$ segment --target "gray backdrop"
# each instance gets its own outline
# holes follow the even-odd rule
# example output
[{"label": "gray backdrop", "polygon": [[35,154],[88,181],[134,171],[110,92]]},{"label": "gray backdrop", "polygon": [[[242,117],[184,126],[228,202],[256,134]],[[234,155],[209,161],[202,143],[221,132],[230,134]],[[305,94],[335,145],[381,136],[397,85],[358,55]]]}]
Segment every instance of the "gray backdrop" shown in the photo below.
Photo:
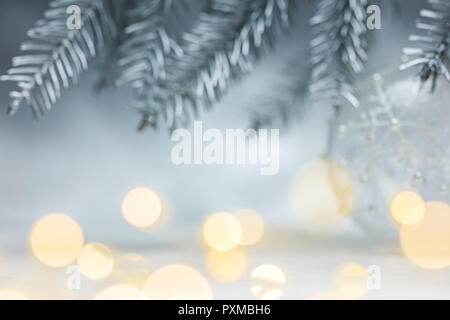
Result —
[{"label": "gray backdrop", "polygon": [[[30,227],[37,218],[48,212],[62,212],[72,215],[82,226],[87,240],[106,241],[113,244],[150,246],[198,233],[202,220],[211,212],[249,207],[259,210],[272,228],[300,229],[290,212],[288,195],[289,185],[295,171],[302,163],[322,155],[326,148],[326,122],[331,113],[327,106],[307,109],[302,120],[289,130],[281,128],[280,172],[275,176],[260,176],[258,167],[235,166],[174,166],[170,160],[170,151],[173,144],[164,130],[139,133],[135,130],[140,116],[128,106],[132,97],[129,88],[110,90],[96,96],[91,90],[96,79],[95,64],[77,86],[64,93],[52,112],[40,121],[33,120],[30,111],[24,107],[13,119],[5,115],[11,84],[0,82],[0,239],[3,247],[22,249]],[[300,49],[307,50],[310,32],[307,22],[314,7],[303,2],[300,7],[301,18],[294,29],[286,36],[280,36],[276,51],[262,61],[254,72],[235,85],[213,111],[204,114],[204,127],[232,128],[245,127],[249,108],[254,106],[260,95],[273,87],[274,77]],[[383,30],[372,31],[376,45],[370,54],[369,73],[381,66],[396,66],[399,62],[401,48],[407,44],[407,36],[413,30],[415,17],[424,0],[403,1],[401,16],[383,10]],[[10,59],[19,53],[20,42],[26,39],[26,31],[40,16],[48,1],[38,0],[2,0],[0,4],[0,73],[4,73],[10,65]],[[165,198],[171,209],[171,221],[162,229],[153,233],[137,232],[123,220],[120,209],[122,198],[129,189],[142,185],[153,188]]]}]

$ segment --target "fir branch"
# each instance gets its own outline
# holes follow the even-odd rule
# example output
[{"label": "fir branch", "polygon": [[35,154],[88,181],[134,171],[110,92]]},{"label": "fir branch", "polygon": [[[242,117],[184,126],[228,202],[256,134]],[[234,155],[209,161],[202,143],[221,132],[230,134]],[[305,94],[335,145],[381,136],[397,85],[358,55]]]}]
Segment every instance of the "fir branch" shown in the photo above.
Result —
[{"label": "fir branch", "polygon": [[431,9],[424,9],[420,11],[420,18],[417,22],[416,27],[426,33],[422,35],[411,35],[409,38],[410,41],[426,44],[429,48],[423,48],[419,47],[413,48],[406,48],[402,51],[413,59],[400,67],[402,70],[416,66],[420,67],[419,75],[423,85],[427,80],[431,80],[431,91],[435,91],[438,76],[443,75],[450,82],[450,1],[446,0],[428,0]]},{"label": "fir branch", "polygon": [[116,87],[116,83],[121,71],[118,67],[118,61],[121,57],[120,49],[126,38],[125,31],[128,12],[133,9],[135,0],[110,0],[111,14],[114,22],[115,22],[117,31],[114,38],[110,39],[98,56],[99,64],[99,77],[96,82],[94,88],[94,93],[99,93],[108,88]]},{"label": "fir branch", "polygon": [[183,34],[180,44],[184,54],[182,58],[172,56],[166,67],[167,77],[163,81],[159,81],[158,86],[153,88],[146,101],[141,104],[140,109],[143,116],[142,128],[156,123],[158,115],[162,115],[167,126],[172,130],[181,125],[185,125],[194,115],[202,105],[209,106],[220,98],[227,88],[231,80],[236,78],[242,73],[250,70],[253,64],[260,56],[265,43],[270,39],[270,35],[278,21],[285,26],[288,22],[288,8],[294,0],[211,0],[206,10],[201,13],[197,22],[191,30]]},{"label": "fir branch", "polygon": [[[119,73],[115,84],[119,86],[132,82],[135,97],[134,106],[139,110],[145,109],[146,114],[153,114],[156,112],[148,102],[151,98],[152,92],[157,85],[158,80],[166,80],[166,61],[170,55],[180,60],[183,56],[183,51],[176,40],[170,33],[166,24],[169,16],[186,5],[185,1],[161,0],[133,0],[133,9],[128,12],[126,18],[126,26],[124,30],[125,39],[119,50],[119,58],[117,62]],[[155,121],[150,125],[155,126]]]},{"label": "fir branch", "polygon": [[340,105],[346,101],[356,108],[360,105],[354,85],[356,75],[364,69],[367,57],[368,44],[366,22],[366,0],[319,0],[317,12],[310,22],[313,27],[313,39],[311,43],[311,61],[313,66],[310,90],[313,100],[327,98],[331,99],[335,104]]},{"label": "fir branch", "polygon": [[[115,32],[115,27],[103,0],[55,0],[50,3],[50,8],[45,11],[43,19],[38,21],[28,33],[31,40],[22,44],[21,49],[26,55],[15,57],[12,62],[13,67],[9,69],[6,75],[0,77],[0,81],[11,81],[17,83],[18,89],[10,93],[12,100],[8,111],[11,115],[17,112],[23,102],[31,106],[34,114],[38,117],[44,113],[51,110],[52,106],[61,95],[62,88],[67,88],[78,81],[82,73],[88,69],[89,60],[96,55],[103,46],[107,38],[112,36]],[[68,16],[66,10],[69,5],[78,5],[81,9],[81,28],[72,30],[67,28],[66,23]]]},{"label": "fir branch", "polygon": [[[280,73],[281,79],[278,83],[274,84],[270,93],[264,94],[262,98],[258,100],[258,104],[251,113],[251,123],[250,127],[256,130],[263,128],[275,128],[287,127],[294,121],[299,119],[309,96],[309,88],[311,72],[310,66],[306,66],[299,62],[298,56],[294,61],[289,61]],[[305,59],[300,60],[305,61]]]},{"label": "fir branch", "polygon": [[177,8],[175,6],[184,5],[183,1],[163,0],[133,0],[133,9],[127,14],[125,32],[126,39],[120,48],[121,57],[118,63],[121,70],[120,76],[117,80],[117,85],[122,85],[131,81],[141,87],[146,82],[154,83],[158,78],[165,79],[165,60],[167,55],[172,54],[182,58],[182,53],[181,49],[175,40],[170,35],[165,24],[165,18]]}]

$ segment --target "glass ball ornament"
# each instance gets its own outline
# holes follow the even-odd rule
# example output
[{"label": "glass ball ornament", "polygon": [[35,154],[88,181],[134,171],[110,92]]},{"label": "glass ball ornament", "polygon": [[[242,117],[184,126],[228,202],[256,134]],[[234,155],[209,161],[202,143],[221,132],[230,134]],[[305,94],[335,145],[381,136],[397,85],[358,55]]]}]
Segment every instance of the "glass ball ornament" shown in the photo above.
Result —
[{"label": "glass ball ornament", "polygon": [[393,218],[391,211],[392,202],[396,195],[406,191],[415,192],[426,201],[440,201],[449,203],[450,197],[450,124],[450,95],[449,84],[444,81],[438,83],[435,93],[421,87],[420,81],[413,78],[406,78],[398,72],[372,74],[360,87],[362,105],[358,108],[344,107],[336,110],[336,116],[331,123],[328,151],[328,157],[346,168],[351,174],[355,191],[355,204],[353,212],[354,221],[376,239],[384,241],[397,241],[401,224]]}]

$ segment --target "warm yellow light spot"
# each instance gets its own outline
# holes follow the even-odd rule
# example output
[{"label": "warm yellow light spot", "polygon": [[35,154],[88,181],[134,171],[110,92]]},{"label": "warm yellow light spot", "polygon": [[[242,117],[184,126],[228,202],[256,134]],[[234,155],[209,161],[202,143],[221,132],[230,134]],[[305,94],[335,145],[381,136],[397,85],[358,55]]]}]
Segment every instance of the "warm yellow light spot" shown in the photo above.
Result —
[{"label": "warm yellow light spot", "polygon": [[358,299],[363,297],[368,291],[367,286],[367,282],[369,275],[366,269],[362,266],[358,264],[352,263],[347,263],[339,267],[335,279],[335,283],[337,294],[343,299]]},{"label": "warm yellow light spot", "polygon": [[147,188],[141,188],[136,188],[130,191],[125,197],[122,204],[122,210],[124,217],[128,223],[138,228],[147,228],[153,225],[160,217],[162,213],[163,207],[161,198],[153,191]]},{"label": "warm yellow light spot", "polygon": [[115,262],[114,270],[111,277],[115,281],[120,283],[132,285],[141,288],[148,277],[149,277],[151,269],[143,256],[139,254],[135,253],[128,253],[118,258]]},{"label": "warm yellow light spot", "polygon": [[206,258],[206,266],[209,273],[217,280],[223,282],[231,282],[235,281],[241,277],[245,271],[247,267],[248,263],[248,256],[246,251],[242,249],[234,249],[227,252],[223,252],[212,250],[209,252]]},{"label": "warm yellow light spot", "polygon": [[49,214],[38,220],[32,229],[30,236],[30,246],[35,257],[43,263],[51,267],[62,267],[67,266],[74,262],[83,244],[83,234],[81,228],[73,219],[66,215],[56,213],[54,214]]},{"label": "warm yellow light spot", "polygon": [[398,194],[394,197],[391,203],[391,213],[395,221],[402,225],[412,225],[418,223],[424,217],[425,213],[425,203],[420,195],[412,191],[406,191]]},{"label": "warm yellow light spot", "polygon": [[318,227],[326,229],[334,225],[344,216],[348,214],[352,211],[354,204],[354,190],[350,176],[344,167],[325,159],[319,159],[306,164],[298,170],[291,185],[290,192],[290,200],[294,212],[299,218],[303,224],[309,227]]},{"label": "warm yellow light spot", "polygon": [[342,215],[346,215],[352,212],[354,204],[354,191],[351,178],[349,174],[346,169],[342,166],[331,161],[327,161],[328,166],[328,170],[329,180],[335,195],[339,202],[338,213]]},{"label": "warm yellow light spot", "polygon": [[147,297],[136,287],[130,285],[122,284],[118,284],[107,287],[100,292],[93,298],[96,300],[147,300]]},{"label": "warm yellow light spot", "polygon": [[213,298],[212,290],[208,282],[203,275],[193,268],[189,266],[180,264],[170,264],[172,265],[167,265],[157,270],[152,274],[150,276],[145,283],[143,289],[144,294],[150,299],[161,300],[176,300],[180,299],[185,300],[208,300]]},{"label": "warm yellow light spot", "polygon": [[234,214],[239,221],[241,225],[242,229],[242,236],[241,240],[239,244],[242,245],[247,246],[256,244],[262,237],[264,233],[264,221],[260,214],[253,210],[249,209],[241,209]]},{"label": "warm yellow light spot", "polygon": [[142,255],[135,253],[128,253],[123,256],[123,259],[127,261],[133,262],[135,263],[144,261],[144,257]]},{"label": "warm yellow light spot", "polygon": [[422,268],[435,270],[444,268],[450,266],[450,206],[444,203],[438,202],[429,202],[425,204],[425,215],[419,222],[413,225],[403,225],[400,231],[400,241],[404,253],[409,259]]},{"label": "warm yellow light spot", "polygon": [[250,289],[252,293],[256,298],[266,300],[272,300],[280,298],[283,292],[283,288],[286,282],[285,276],[282,270],[278,267],[274,265],[270,264],[264,264],[257,267],[252,271],[251,276],[251,280],[254,282]]},{"label": "warm yellow light spot", "polygon": [[88,278],[92,280],[100,280],[105,278],[109,276],[113,270],[114,264],[114,260],[110,251],[105,245],[98,243],[89,243],[82,248],[78,256],[77,262],[81,273]]},{"label": "warm yellow light spot", "polygon": [[227,251],[232,249],[236,247],[240,242],[242,238],[242,228],[240,223],[238,219],[233,215],[229,213],[223,212],[219,212],[210,216],[206,221],[203,227],[203,236],[207,244],[213,249],[219,251]]},{"label": "warm yellow light spot", "polygon": [[29,298],[27,297],[22,293],[14,289],[5,289],[1,290],[0,288],[0,300],[28,300]]}]

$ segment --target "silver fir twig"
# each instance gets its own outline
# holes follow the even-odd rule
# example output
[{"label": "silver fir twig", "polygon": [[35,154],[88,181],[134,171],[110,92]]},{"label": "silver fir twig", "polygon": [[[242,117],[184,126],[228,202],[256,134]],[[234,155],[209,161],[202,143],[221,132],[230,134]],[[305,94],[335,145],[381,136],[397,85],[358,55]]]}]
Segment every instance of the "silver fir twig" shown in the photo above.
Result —
[{"label": "silver fir twig", "polygon": [[368,51],[368,42],[366,22],[366,0],[319,0],[316,14],[310,21],[313,28],[313,39],[311,43],[312,80],[310,88],[311,95],[313,100],[331,99],[336,106],[348,101],[354,107],[359,107],[359,100],[354,86],[355,76],[363,70],[367,59]]},{"label": "silver fir twig", "polygon": [[435,91],[438,76],[442,74],[450,83],[450,1],[446,0],[428,0],[431,9],[424,9],[420,11],[420,17],[416,24],[416,28],[424,32],[422,35],[411,35],[408,40],[424,44],[428,47],[426,48],[420,47],[410,48],[406,48],[402,51],[412,59],[400,66],[402,70],[414,67],[420,67],[419,76],[423,84],[429,80],[431,81],[431,91]]},{"label": "silver fir twig", "polygon": [[[148,102],[151,100],[153,90],[157,87],[158,82],[166,80],[166,61],[170,56],[174,59],[181,59],[183,56],[183,51],[174,36],[172,36],[167,26],[167,18],[186,6],[185,2],[180,0],[176,1],[170,0],[133,0],[133,9],[128,12],[126,18],[126,26],[124,30],[125,39],[119,50],[119,59],[117,62],[119,73],[116,83],[119,86],[128,83],[132,83],[134,92],[134,101],[133,105],[140,111],[145,110],[145,114],[154,114],[153,105]],[[156,122],[146,122],[145,125],[149,125],[156,126]]]},{"label": "silver fir twig", "polygon": [[[106,3],[102,0],[55,0],[50,3],[50,7],[44,12],[44,18],[38,21],[33,28],[28,31],[29,41],[22,43],[21,50],[27,54],[13,58],[12,63],[12,68],[8,70],[6,75],[0,77],[0,81],[11,81],[17,84],[18,89],[10,93],[12,101],[7,112],[11,115],[15,113],[23,103],[30,105],[34,114],[38,117],[51,110],[52,106],[60,96],[63,88],[67,89],[70,85],[78,82],[82,73],[88,69],[88,64],[91,58],[97,55],[99,50],[104,46],[106,39],[113,36],[116,31],[115,26],[108,11]],[[69,5],[78,5],[81,9],[81,25],[79,29],[69,29],[66,24],[68,17],[66,10]]]},{"label": "silver fir twig", "polygon": [[182,58],[173,56],[166,64],[166,78],[158,82],[158,87],[153,87],[148,96],[148,100],[140,105],[143,116],[142,128],[148,125],[154,125],[160,115],[163,118],[167,127],[172,130],[177,127],[184,125],[193,118],[201,106],[208,106],[217,101],[229,85],[230,80],[234,79],[244,72],[251,70],[253,64],[260,56],[276,25],[287,25],[289,21],[288,7],[295,1],[289,0],[211,0],[206,8],[200,15],[196,23],[190,31],[183,34],[180,44],[183,54]]},{"label": "silver fir twig", "polygon": [[[299,62],[298,56],[293,60],[289,59],[289,61],[282,69],[279,82],[275,83],[269,93],[265,93],[258,101],[250,116],[251,122],[250,127],[254,129],[267,128],[277,128],[288,127],[292,122],[300,120],[301,115],[305,108],[309,95],[309,87],[311,72],[310,65],[306,66]],[[273,82],[277,82],[274,78]],[[300,60],[305,61],[305,59]]]},{"label": "silver fir twig", "polygon": [[134,4],[134,0],[110,0],[111,14],[112,18],[115,23],[117,32],[114,37],[108,40],[103,49],[98,55],[99,62],[97,66],[99,76],[94,86],[94,92],[99,93],[108,88],[115,88],[117,80],[119,77],[121,71],[118,66],[118,61],[121,56],[119,49],[126,39],[125,31],[126,23],[127,23],[126,19],[129,11],[133,9]]}]

